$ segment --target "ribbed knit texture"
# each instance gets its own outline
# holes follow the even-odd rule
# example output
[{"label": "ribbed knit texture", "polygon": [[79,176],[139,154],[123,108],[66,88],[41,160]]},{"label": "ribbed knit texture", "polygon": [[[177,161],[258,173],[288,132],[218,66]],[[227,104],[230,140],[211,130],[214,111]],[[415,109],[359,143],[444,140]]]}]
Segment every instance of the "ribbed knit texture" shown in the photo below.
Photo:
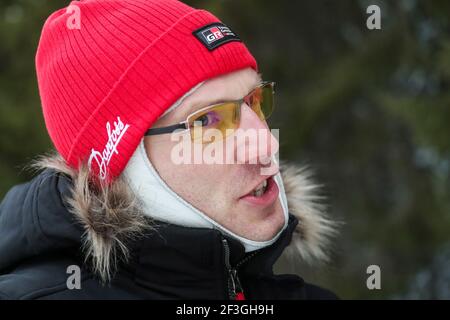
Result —
[{"label": "ribbed knit texture", "polygon": [[[204,80],[247,67],[257,70],[257,62],[242,42],[234,41],[226,43],[210,52],[191,32],[220,19],[205,10],[198,10],[176,0],[83,0],[70,3],[80,8],[81,29],[68,29],[67,22],[73,14],[63,8],[53,13],[47,20],[43,28],[36,57],[36,67],[41,100],[46,127],[55,147],[71,167],[77,168],[81,162],[87,162],[94,149],[102,154],[108,141],[107,122],[112,132],[119,116],[122,123],[129,126],[119,142],[107,165],[106,181],[111,181],[121,173],[145,132],[167,108],[186,92]],[[91,168],[95,174],[99,173],[98,165]]]}]

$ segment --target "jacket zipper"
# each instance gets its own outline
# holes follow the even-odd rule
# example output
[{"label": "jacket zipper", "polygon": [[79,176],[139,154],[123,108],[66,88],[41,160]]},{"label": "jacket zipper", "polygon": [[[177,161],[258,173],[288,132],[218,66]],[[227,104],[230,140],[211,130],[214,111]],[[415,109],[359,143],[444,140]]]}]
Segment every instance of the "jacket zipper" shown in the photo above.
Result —
[{"label": "jacket zipper", "polygon": [[224,257],[225,263],[228,273],[228,295],[231,300],[245,300],[245,297],[243,289],[239,279],[237,270],[241,265],[245,263],[257,253],[255,252],[251,254],[236,264],[235,268],[232,267],[230,263],[230,250],[228,242],[226,239],[222,239],[224,250]]}]

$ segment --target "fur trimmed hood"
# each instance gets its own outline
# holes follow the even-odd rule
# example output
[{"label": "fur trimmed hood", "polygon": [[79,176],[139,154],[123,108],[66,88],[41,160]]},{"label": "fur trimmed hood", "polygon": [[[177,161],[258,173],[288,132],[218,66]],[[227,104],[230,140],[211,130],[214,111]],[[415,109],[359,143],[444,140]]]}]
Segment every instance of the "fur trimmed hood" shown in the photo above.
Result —
[{"label": "fur trimmed hood", "polygon": [[[41,157],[31,165],[35,169],[51,169],[70,177],[73,181],[70,196],[64,199],[69,205],[69,210],[84,229],[83,244],[85,259],[91,261],[93,271],[101,277],[104,281],[108,281],[116,269],[118,260],[128,260],[129,252],[125,242],[141,235],[152,226],[141,210],[138,202],[123,178],[119,177],[109,187],[97,188],[88,182],[89,170],[83,166],[78,172],[67,166],[59,154]],[[323,203],[323,197],[318,194],[320,186],[312,182],[311,173],[308,169],[282,164],[281,169],[290,213],[296,217],[299,222],[292,236],[292,241],[283,253],[292,259],[298,259],[309,264],[326,262],[329,256],[331,240],[337,235],[337,223],[329,219],[325,211],[326,207]]]}]

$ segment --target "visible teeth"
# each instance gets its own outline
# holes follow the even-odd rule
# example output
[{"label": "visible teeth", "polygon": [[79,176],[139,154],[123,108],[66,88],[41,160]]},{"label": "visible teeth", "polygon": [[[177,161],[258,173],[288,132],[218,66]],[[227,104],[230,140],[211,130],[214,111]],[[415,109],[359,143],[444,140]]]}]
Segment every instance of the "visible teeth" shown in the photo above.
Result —
[{"label": "visible teeth", "polygon": [[257,197],[261,196],[264,192],[264,190],[262,189],[258,189],[254,191],[253,194],[253,195]]},{"label": "visible teeth", "polygon": [[253,196],[259,197],[265,192],[267,185],[267,180],[264,180],[252,193]]}]

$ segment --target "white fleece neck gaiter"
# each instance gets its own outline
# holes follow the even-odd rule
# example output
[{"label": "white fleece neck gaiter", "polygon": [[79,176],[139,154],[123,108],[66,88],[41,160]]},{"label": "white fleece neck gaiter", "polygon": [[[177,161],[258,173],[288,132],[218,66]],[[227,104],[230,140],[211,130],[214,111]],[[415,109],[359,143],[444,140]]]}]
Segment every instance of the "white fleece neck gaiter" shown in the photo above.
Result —
[{"label": "white fleece neck gaiter", "polygon": [[[143,206],[143,212],[147,215],[154,219],[173,224],[188,227],[195,227],[215,229],[240,241],[248,252],[263,248],[270,245],[275,242],[286,227],[288,222],[288,210],[287,201],[281,175],[277,174],[274,179],[279,188],[279,197],[283,210],[285,221],[283,226],[279,231],[272,239],[265,241],[255,241],[239,236],[218,223],[196,208],[181,197],[169,187],[159,175],[147,156],[143,138],[127,165],[123,173],[131,188],[138,198]],[[165,114],[181,104],[184,99],[198,88],[201,84],[195,87],[168,109]]]}]

